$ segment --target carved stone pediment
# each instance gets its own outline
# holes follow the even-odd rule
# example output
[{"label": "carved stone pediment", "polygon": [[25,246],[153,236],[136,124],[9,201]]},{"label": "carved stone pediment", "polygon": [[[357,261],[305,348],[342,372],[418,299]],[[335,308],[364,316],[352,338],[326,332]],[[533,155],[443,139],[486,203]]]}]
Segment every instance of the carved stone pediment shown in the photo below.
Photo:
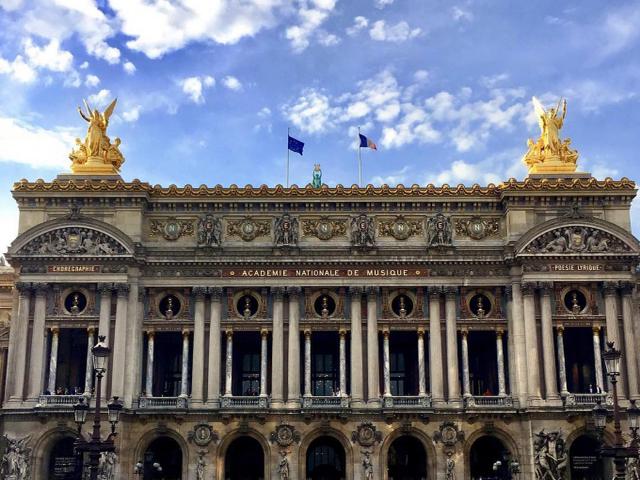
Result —
[{"label": "carved stone pediment", "polygon": [[589,226],[576,225],[572,226],[564,226],[545,232],[534,239],[524,248],[523,253],[534,254],[557,254],[561,253],[580,254],[621,253],[627,253],[632,252],[632,248],[625,242],[616,236],[599,228]]},{"label": "carved stone pediment", "polygon": [[19,254],[36,255],[61,255],[74,256],[81,255],[100,256],[123,255],[129,253],[124,245],[110,235],[88,227],[75,227],[71,226],[53,229],[42,234],[31,240],[18,251]]}]

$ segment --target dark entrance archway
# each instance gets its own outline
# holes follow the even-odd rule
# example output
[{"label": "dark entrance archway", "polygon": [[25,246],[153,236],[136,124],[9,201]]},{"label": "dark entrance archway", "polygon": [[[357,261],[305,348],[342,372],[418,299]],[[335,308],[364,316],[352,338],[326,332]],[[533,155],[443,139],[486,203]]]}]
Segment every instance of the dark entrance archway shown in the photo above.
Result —
[{"label": "dark entrance archway", "polygon": [[64,437],[56,442],[53,446],[49,458],[48,473],[47,480],[75,480],[81,474],[82,468],[82,459],[75,454],[74,447],[75,438],[71,437]]},{"label": "dark entrance archway", "polygon": [[344,448],[338,440],[332,437],[324,436],[316,439],[309,445],[306,455],[306,480],[344,480],[346,477],[346,465]]},{"label": "dark entrance archway", "polygon": [[586,435],[581,435],[573,441],[569,450],[569,458],[572,480],[597,480],[605,478],[612,478],[612,472],[607,472],[604,464],[602,458],[598,458],[599,442],[593,437]]},{"label": "dark entrance archway", "polygon": [[509,463],[510,453],[501,440],[491,435],[485,435],[477,439],[470,448],[470,474],[471,480],[506,480],[511,478],[508,468]]},{"label": "dark entrance archway", "polygon": [[265,478],[265,471],[264,452],[262,447],[256,439],[248,436],[242,436],[232,441],[227,450],[225,456],[224,480],[261,480]]},{"label": "dark entrance archway", "polygon": [[389,480],[423,480],[427,478],[427,459],[426,452],[421,442],[415,437],[408,435],[403,435],[393,441],[389,448],[387,456],[387,468]]},{"label": "dark entrance archway", "polygon": [[169,437],[163,436],[157,438],[150,443],[145,452],[143,460],[144,466],[144,480],[182,480],[182,466],[183,454],[180,445],[173,439]]}]

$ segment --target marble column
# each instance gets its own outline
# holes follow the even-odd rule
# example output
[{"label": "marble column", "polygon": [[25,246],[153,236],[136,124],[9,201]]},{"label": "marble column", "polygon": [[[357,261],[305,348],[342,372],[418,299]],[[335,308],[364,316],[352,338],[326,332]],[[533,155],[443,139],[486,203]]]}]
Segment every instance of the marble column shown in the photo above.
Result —
[{"label": "marble column", "polygon": [[509,336],[513,338],[514,353],[513,357],[514,363],[511,365],[510,372],[516,376],[516,389],[515,393],[522,408],[526,407],[528,396],[527,368],[526,363],[527,355],[525,335],[523,308],[523,298],[519,281],[515,281],[511,283],[511,288],[506,290],[507,297],[511,307],[507,312],[510,318],[510,324]]},{"label": "marble column", "polygon": [[389,340],[390,332],[388,329],[384,329],[382,333],[383,333],[383,379],[384,389],[383,393],[384,397],[390,397],[391,395],[390,365],[390,351]]},{"label": "marble column", "polygon": [[[127,311],[126,344],[126,357],[125,394],[123,401],[125,408],[132,408],[133,402],[138,400],[141,388],[141,382],[140,375],[143,368],[142,361],[142,348],[143,344],[142,331],[142,316],[143,308],[139,306],[144,297],[144,289],[139,287],[138,278],[138,273],[131,268],[129,271],[129,290]],[[112,375],[117,374],[117,370],[113,370]]]},{"label": "marble column", "polygon": [[224,395],[228,397],[232,396],[232,384],[233,374],[232,370],[233,364],[233,331],[229,329],[230,330],[226,330],[226,351],[225,374],[225,390]]},{"label": "marble column", "polygon": [[363,363],[362,340],[362,324],[361,311],[362,287],[350,287],[351,305],[351,359],[350,366],[351,396],[352,406],[357,408],[363,406],[364,397],[363,394],[363,374],[364,370]]},{"label": "marble column", "polygon": [[19,403],[23,401],[24,390],[27,346],[29,319],[29,314],[31,299],[31,285],[19,281],[15,286],[19,293],[16,321],[12,323],[12,327],[10,331],[8,372],[11,372],[7,376],[7,391],[9,403]]},{"label": "marble column", "polygon": [[564,328],[562,325],[558,325],[556,329],[557,354],[558,356],[558,366],[560,389],[560,393],[563,397],[569,394],[567,386],[566,367],[566,363],[564,349]]},{"label": "marble column", "polygon": [[55,394],[56,387],[57,365],[58,348],[59,340],[59,327],[54,327],[50,329],[51,335],[51,342],[49,360],[49,372],[47,389],[51,395]]},{"label": "marble column", "polygon": [[[97,285],[100,298],[99,303],[99,315],[98,338],[103,335],[105,338],[105,343],[108,345],[113,345],[113,339],[110,338],[111,334],[110,331],[112,299],[112,295],[114,288],[113,284],[109,283],[102,283]],[[103,380],[101,396],[102,402],[106,404],[107,400],[106,398],[107,386],[106,378]],[[104,365],[108,373],[110,370],[109,365],[109,361],[108,357]]]},{"label": "marble column", "polygon": [[346,361],[346,335],[347,333],[345,329],[340,329],[339,332],[339,392],[340,396],[347,396]]},{"label": "marble column", "polygon": [[264,328],[260,330],[260,337],[261,341],[260,346],[260,374],[259,397],[267,397],[267,386],[268,380],[267,376],[268,360],[268,337],[269,331]]},{"label": "marble column", "polygon": [[442,343],[441,334],[440,315],[441,311],[440,302],[440,290],[437,286],[429,289],[429,347],[430,358],[429,358],[431,389],[431,394],[433,402],[444,402],[444,397]]},{"label": "marble column", "polygon": [[300,305],[300,287],[287,287],[289,299],[289,322],[288,335],[287,396],[287,406],[294,409],[300,407],[300,385],[301,381],[300,376],[300,332],[299,327]]},{"label": "marble column", "polygon": [[606,386],[604,381],[603,372],[601,352],[600,339],[600,326],[594,326],[592,330],[593,332],[593,343],[594,359],[595,375],[597,391],[600,392],[606,392]]},{"label": "marble column", "polygon": [[506,396],[505,366],[504,362],[503,341],[503,330],[496,330],[496,349],[497,357],[498,379],[498,391],[499,396]]},{"label": "marble column", "polygon": [[35,284],[35,301],[32,332],[31,333],[31,344],[29,360],[28,391],[27,400],[33,401],[37,401],[39,396],[43,393],[45,368],[44,367],[46,348],[46,334],[45,325],[47,296],[49,289],[48,284]]},{"label": "marble column", "polygon": [[282,408],[284,405],[284,381],[285,377],[284,360],[285,349],[284,342],[284,306],[283,302],[284,298],[284,287],[276,287],[272,288],[273,302],[273,322],[272,341],[271,356],[272,360],[271,369],[271,402],[270,404],[272,408]]},{"label": "marble column", "polygon": [[503,290],[506,302],[505,314],[507,321],[507,357],[505,361],[509,368],[508,388],[511,396],[515,397],[518,390],[517,387],[517,376],[514,353],[514,338],[513,315],[511,314],[513,307],[513,294],[511,285],[507,285]]},{"label": "marble column", "polygon": [[196,407],[202,405],[204,401],[204,393],[205,339],[205,298],[207,291],[205,287],[195,287],[191,290],[195,298],[194,317],[193,346],[192,374],[191,383],[191,404]]},{"label": "marble column", "polygon": [[93,360],[92,348],[96,345],[95,336],[95,328],[90,326],[87,330],[87,349],[86,362],[85,375],[84,396],[88,397],[92,396],[93,379],[94,375]]},{"label": "marble column", "polygon": [[419,396],[424,398],[427,394],[426,389],[426,373],[425,354],[425,350],[424,337],[425,333],[424,329],[420,328],[417,331],[418,366]]},{"label": "marble column", "polygon": [[607,342],[614,342],[615,348],[622,349],[621,343],[619,339],[618,314],[617,295],[617,283],[613,282],[604,282],[603,287],[605,306],[606,330],[606,338]]},{"label": "marble column", "polygon": [[463,397],[467,397],[471,396],[470,383],[469,361],[468,346],[468,330],[462,330],[461,333],[462,362]]},{"label": "marble column", "polygon": [[460,388],[458,366],[457,335],[456,317],[457,315],[456,309],[457,287],[446,287],[445,290],[446,346],[448,398],[449,402],[455,404],[460,402]]},{"label": "marble column", "polygon": [[155,332],[151,330],[147,332],[147,356],[146,373],[145,394],[148,398],[153,396],[153,382],[154,358]]},{"label": "marble column", "polygon": [[221,313],[222,307],[221,303],[222,293],[222,289],[218,287],[211,287],[209,291],[211,295],[209,331],[208,362],[207,393],[207,403],[209,407],[218,407],[220,402],[221,362]]},{"label": "marble column", "polygon": [[378,287],[368,287],[367,291],[367,382],[368,392],[367,403],[374,407],[380,406],[380,393],[379,344],[379,337],[377,315],[377,309]]},{"label": "marble column", "polygon": [[190,332],[187,330],[182,330],[182,354],[181,358],[182,362],[181,369],[181,386],[180,397],[188,397],[189,393],[188,389],[189,385],[189,340]]},{"label": "marble column", "polygon": [[129,294],[129,285],[125,284],[116,284],[117,296],[115,329],[113,342],[107,341],[112,349],[112,371],[111,380],[112,384],[111,391],[112,395],[124,398],[125,386],[125,373],[127,369],[126,347],[127,341],[128,300]]},{"label": "marble column", "polygon": [[307,329],[304,332],[304,397],[310,397],[312,393],[311,390],[311,330]]},{"label": "marble column", "polygon": [[633,313],[633,301],[632,296],[634,285],[630,282],[623,282],[621,285],[622,309],[622,315],[624,339],[624,344],[623,357],[625,362],[629,399],[639,399],[638,382],[638,375],[636,346],[634,340]]},{"label": "marble column", "polygon": [[540,376],[537,334],[537,330],[535,312],[535,285],[530,283],[523,284],[523,304],[527,366],[528,392],[528,399],[535,401],[541,399]]},{"label": "marble column", "polygon": [[543,283],[540,290],[541,296],[540,300],[541,318],[544,374],[546,397],[547,400],[558,400],[559,398],[557,387],[556,370],[552,317],[551,296],[553,284],[549,283]]}]

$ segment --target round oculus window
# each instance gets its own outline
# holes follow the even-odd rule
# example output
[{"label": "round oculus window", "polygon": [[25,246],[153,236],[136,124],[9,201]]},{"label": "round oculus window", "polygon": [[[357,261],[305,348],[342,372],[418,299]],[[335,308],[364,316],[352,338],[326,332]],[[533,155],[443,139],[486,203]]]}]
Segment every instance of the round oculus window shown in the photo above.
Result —
[{"label": "round oculus window", "polygon": [[401,318],[410,316],[413,310],[413,303],[412,299],[408,296],[404,294],[397,294],[393,299],[391,303],[391,307],[394,314]]},{"label": "round oculus window", "polygon": [[181,306],[180,300],[174,295],[167,295],[160,301],[159,308],[160,312],[165,318],[170,319],[174,317],[179,314]]},{"label": "round oculus window", "polygon": [[332,296],[326,294],[322,294],[314,301],[314,309],[317,315],[324,318],[330,317],[334,314],[336,309],[336,305],[335,301]]},{"label": "round oculus window", "polygon": [[70,314],[75,315],[82,313],[86,309],[87,303],[87,298],[83,293],[78,291],[74,291],[67,295],[65,299],[64,304],[65,308]]},{"label": "round oculus window", "polygon": [[236,304],[237,311],[242,317],[247,318],[253,317],[257,314],[258,310],[258,300],[254,296],[249,294],[245,294],[239,298]]},{"label": "round oculus window", "polygon": [[473,315],[479,318],[483,318],[489,315],[490,311],[491,313],[492,306],[491,302],[487,296],[481,293],[473,296],[470,301],[469,307]]}]

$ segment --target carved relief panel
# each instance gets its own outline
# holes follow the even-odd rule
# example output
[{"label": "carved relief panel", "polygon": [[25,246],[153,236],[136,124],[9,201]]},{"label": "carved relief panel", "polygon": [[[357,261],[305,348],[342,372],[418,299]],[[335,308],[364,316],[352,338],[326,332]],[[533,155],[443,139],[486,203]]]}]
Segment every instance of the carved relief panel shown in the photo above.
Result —
[{"label": "carved relief panel", "polygon": [[344,219],[338,219],[326,217],[320,217],[322,218],[306,219],[302,220],[302,232],[305,237],[313,236],[321,240],[328,240],[334,237],[340,236],[345,237],[347,232],[346,223]]},{"label": "carved relief panel", "polygon": [[494,288],[462,288],[460,298],[460,308],[461,318],[472,319],[500,319],[505,318],[502,306],[502,302],[503,290],[498,287]]},{"label": "carved relief panel", "polygon": [[304,294],[305,298],[305,316],[307,319],[318,318],[346,318],[344,302],[345,294],[345,289],[341,288],[336,291],[327,289],[313,289],[305,288]]}]

